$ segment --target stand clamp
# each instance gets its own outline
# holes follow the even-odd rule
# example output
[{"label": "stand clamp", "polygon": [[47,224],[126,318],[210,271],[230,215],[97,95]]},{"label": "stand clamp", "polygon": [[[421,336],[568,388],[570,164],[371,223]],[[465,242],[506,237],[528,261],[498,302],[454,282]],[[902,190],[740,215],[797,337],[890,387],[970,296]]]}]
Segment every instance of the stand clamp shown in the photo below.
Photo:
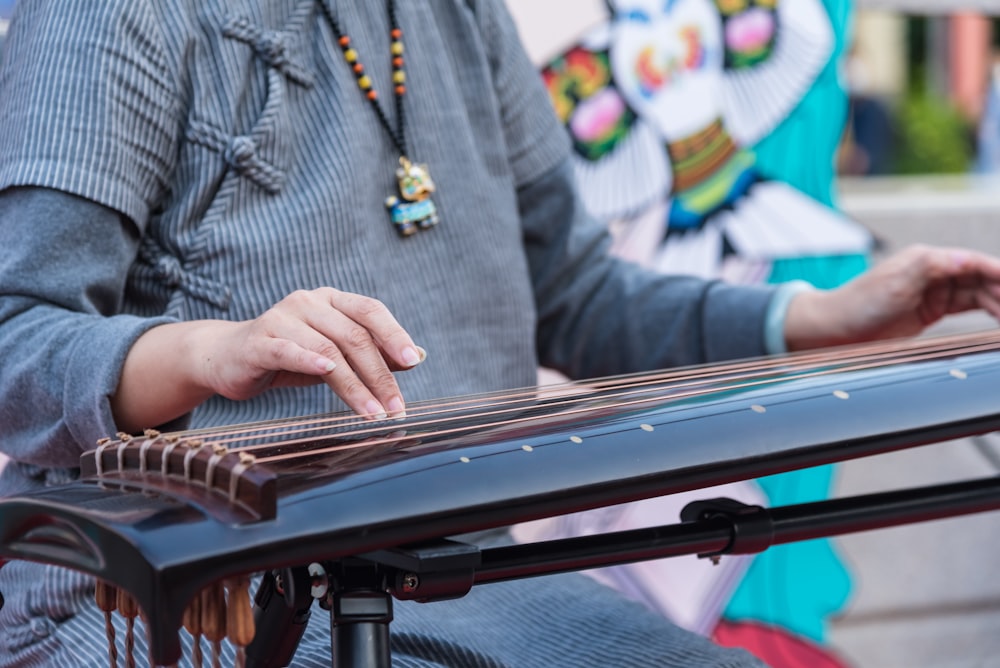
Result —
[{"label": "stand clamp", "polygon": [[715,552],[698,554],[698,558],[707,558],[716,563],[722,554],[754,554],[764,551],[774,543],[774,521],[769,510],[757,505],[749,505],[729,498],[722,497],[691,502],[682,509],[680,517],[683,522],[692,522],[722,520],[731,526],[731,540],[727,546]]}]

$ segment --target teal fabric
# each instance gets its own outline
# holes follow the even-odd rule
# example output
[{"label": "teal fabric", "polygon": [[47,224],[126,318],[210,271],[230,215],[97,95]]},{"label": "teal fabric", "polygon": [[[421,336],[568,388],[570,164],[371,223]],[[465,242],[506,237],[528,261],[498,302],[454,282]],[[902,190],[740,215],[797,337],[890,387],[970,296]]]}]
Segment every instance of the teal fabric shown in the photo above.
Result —
[{"label": "teal fabric", "polygon": [[[829,539],[821,539],[772,547],[755,558],[725,610],[724,617],[734,620],[756,620],[780,627],[820,643],[826,641],[828,619],[843,608],[849,598],[852,587],[851,576]],[[835,466],[825,466],[758,479],[773,507],[822,500],[829,497]]]},{"label": "teal fabric", "polygon": [[783,283],[795,280],[804,280],[821,289],[829,289],[839,286],[864,272],[870,265],[870,256],[859,254],[845,255],[791,258],[774,261],[768,283]]},{"label": "teal fabric", "polygon": [[847,117],[848,105],[842,66],[851,39],[852,0],[822,0],[831,19],[835,37],[834,53],[812,88],[784,122],[754,147],[759,169],[764,176],[788,183],[827,205],[836,205],[834,189],[836,153]]},{"label": "teal fabric", "polygon": [[[851,576],[830,541],[823,539],[773,547],[756,557],[724,611],[725,617],[735,620],[756,620],[778,626],[821,643],[826,639],[827,622],[831,616],[841,610],[850,597],[852,587]],[[851,0],[823,0],[837,37],[834,54],[813,87],[792,113],[777,129],[754,148],[761,173],[770,178],[786,182],[829,206],[835,206],[835,157],[847,114],[847,97],[841,71],[844,53],[850,44]],[[865,254],[785,259],[775,262],[769,280],[772,284],[802,279],[819,288],[833,288],[860,274],[869,266],[869,259]],[[772,507],[821,500],[829,497],[835,470],[833,465],[767,477],[759,481]]]}]

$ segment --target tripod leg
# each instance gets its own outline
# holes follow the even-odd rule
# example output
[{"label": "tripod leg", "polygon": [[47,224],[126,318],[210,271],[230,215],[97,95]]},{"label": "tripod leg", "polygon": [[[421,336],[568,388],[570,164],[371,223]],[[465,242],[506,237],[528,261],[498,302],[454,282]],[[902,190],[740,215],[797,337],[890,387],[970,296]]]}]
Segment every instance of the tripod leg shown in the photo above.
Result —
[{"label": "tripod leg", "polygon": [[330,598],[331,629],[331,646],[334,668],[390,668],[389,624],[393,619],[392,599],[384,584],[384,579],[374,568],[345,568],[346,577],[339,578]]}]

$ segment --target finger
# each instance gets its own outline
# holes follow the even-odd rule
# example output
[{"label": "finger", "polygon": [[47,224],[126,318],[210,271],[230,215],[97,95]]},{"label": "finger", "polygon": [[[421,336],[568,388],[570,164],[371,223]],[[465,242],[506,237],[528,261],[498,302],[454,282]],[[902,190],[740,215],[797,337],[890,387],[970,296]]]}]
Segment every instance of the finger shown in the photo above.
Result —
[{"label": "finger", "polygon": [[397,388],[395,393],[386,401],[380,401],[365,382],[346,360],[342,364],[338,364],[332,372],[324,376],[324,380],[334,393],[338,395],[348,406],[352,410],[360,416],[370,420],[382,420],[390,416],[397,417],[405,416],[405,407]]},{"label": "finger", "polygon": [[948,313],[955,313],[977,309],[983,309],[996,316],[996,306],[1000,297],[1000,273],[1000,262],[996,262],[994,258],[970,251],[957,250],[953,255],[954,271],[959,272],[953,280],[956,292]]},{"label": "finger", "polygon": [[[272,346],[274,364],[285,370],[300,374],[309,373],[317,379],[311,382],[303,380],[301,375],[290,377],[281,376],[276,383],[285,386],[306,385],[324,381],[330,389],[342,399],[352,411],[368,419],[384,419],[389,416],[397,417],[405,416],[405,406],[394,380],[386,392],[388,397],[384,402],[379,400],[337,347],[325,337],[310,329],[311,334],[297,335],[300,340],[310,340],[305,348],[287,339],[273,339]],[[313,355],[319,360],[315,368],[323,371],[310,371],[293,363],[299,353],[307,359]],[[321,355],[308,347],[321,349]]]},{"label": "finger", "polygon": [[[405,371],[413,368],[414,365],[404,365],[397,363],[394,359],[390,357],[383,351],[383,359],[388,368],[392,371]],[[417,364],[419,364],[425,360],[427,356],[426,352],[421,346],[416,346],[415,349],[417,352]]]},{"label": "finger", "polygon": [[987,284],[1000,285],[1000,259],[978,252],[957,250],[955,261],[966,273],[975,273],[980,278],[982,283]]},{"label": "finger", "polygon": [[985,254],[973,250],[958,248],[941,248],[933,250],[929,255],[929,274],[935,278],[948,277],[976,282],[1000,284],[1000,260]]},{"label": "finger", "polygon": [[981,292],[988,298],[995,301],[1000,302],[1000,284],[987,283],[981,287]]},{"label": "finger", "polygon": [[[311,291],[296,291],[282,301],[281,310],[312,328],[321,341],[308,346],[337,365],[327,380],[332,389],[357,412],[364,415],[401,414],[405,409],[400,391],[390,369],[411,368],[427,355],[412,340],[381,303],[376,300],[327,288]],[[397,348],[396,355],[386,348]],[[379,337],[391,342],[385,345]]]},{"label": "finger", "polygon": [[402,369],[411,368],[426,359],[426,352],[414,343],[411,337],[397,321],[386,306],[378,300],[351,293],[331,291],[330,303],[349,318],[364,327],[372,338],[385,353],[389,364]]},{"label": "finger", "polygon": [[[355,412],[369,419],[383,419],[390,414],[399,415],[405,410],[399,391],[391,374],[386,370],[390,384],[384,391],[387,397],[382,401],[375,395],[363,378],[358,375],[337,344],[307,324],[297,320],[285,322],[278,333],[267,340],[267,354],[261,356],[260,362],[278,370],[310,374],[318,377],[316,382],[324,382]],[[284,385],[298,385],[307,384],[290,378],[282,378],[279,382]],[[311,369],[308,365],[310,357],[317,361]],[[372,354],[378,358],[379,354],[372,343]]]},{"label": "finger", "polygon": [[302,386],[317,384],[323,382],[323,376],[334,368],[334,362],[288,339],[271,337],[266,335],[258,335],[245,338],[236,345],[213,356],[208,366],[210,371],[208,384],[217,393],[229,399],[240,400],[248,399],[271,387]]},{"label": "finger", "polygon": [[920,305],[921,319],[933,321],[944,315],[979,308],[975,293],[985,285],[1000,285],[1000,263],[993,258],[974,251],[958,248],[943,248],[917,245],[909,248],[895,257],[890,266],[903,271],[900,275]]},{"label": "finger", "polygon": [[957,289],[953,282],[949,280],[933,282],[925,291],[918,310],[918,315],[921,325],[925,327],[935,323],[948,313],[956,312],[962,297],[962,291]]},{"label": "finger", "polygon": [[1000,320],[1000,293],[1000,288],[993,290],[982,288],[975,293],[975,295],[978,306],[984,310],[996,319]]},{"label": "finger", "polygon": [[946,314],[952,314],[980,308],[978,293],[984,289],[981,277],[977,272],[971,274],[960,274],[942,283],[950,287],[951,293]]},{"label": "finger", "polygon": [[338,362],[330,356],[330,351],[335,352],[335,348],[312,328],[298,320],[289,318],[275,326],[273,322],[266,335],[253,338],[249,351],[249,363],[263,370],[288,372],[313,376],[323,376],[334,370]]},{"label": "finger", "polygon": [[319,351],[338,364],[326,381],[333,390],[354,410],[360,414],[385,418],[386,415],[401,416],[406,409],[397,382],[383,356],[383,352],[367,328],[353,320],[339,310],[328,309],[311,317],[309,323],[326,342],[326,346]]}]

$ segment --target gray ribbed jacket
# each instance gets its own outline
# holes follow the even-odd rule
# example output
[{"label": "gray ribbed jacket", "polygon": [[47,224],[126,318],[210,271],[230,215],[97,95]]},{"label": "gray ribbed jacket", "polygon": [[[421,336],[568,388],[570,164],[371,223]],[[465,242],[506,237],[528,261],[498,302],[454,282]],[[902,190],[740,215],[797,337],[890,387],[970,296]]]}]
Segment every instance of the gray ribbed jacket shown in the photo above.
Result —
[{"label": "gray ribbed jacket", "polygon": [[[428,164],[437,185],[438,228],[401,240],[392,229],[383,201],[394,190],[398,154],[362,94],[314,0],[21,0],[5,46],[0,84],[0,448],[17,462],[5,470],[0,494],[71,475],[81,451],[115,430],[108,403],[130,344],[147,328],[171,319],[252,318],[294,289],[331,286],[380,298],[430,356],[423,365],[398,377],[407,400],[531,385],[539,362],[581,378],[761,353],[770,288],[737,288],[685,278],[657,276],[607,256],[607,233],[581,211],[568,162],[568,143],[500,0],[397,0],[407,53],[406,137],[412,160]],[[343,406],[324,386],[275,390],[246,403],[213,399],[189,417],[198,426],[335,410]],[[386,101],[390,74],[388,23],[383,4],[367,0],[329,1]]]}]

